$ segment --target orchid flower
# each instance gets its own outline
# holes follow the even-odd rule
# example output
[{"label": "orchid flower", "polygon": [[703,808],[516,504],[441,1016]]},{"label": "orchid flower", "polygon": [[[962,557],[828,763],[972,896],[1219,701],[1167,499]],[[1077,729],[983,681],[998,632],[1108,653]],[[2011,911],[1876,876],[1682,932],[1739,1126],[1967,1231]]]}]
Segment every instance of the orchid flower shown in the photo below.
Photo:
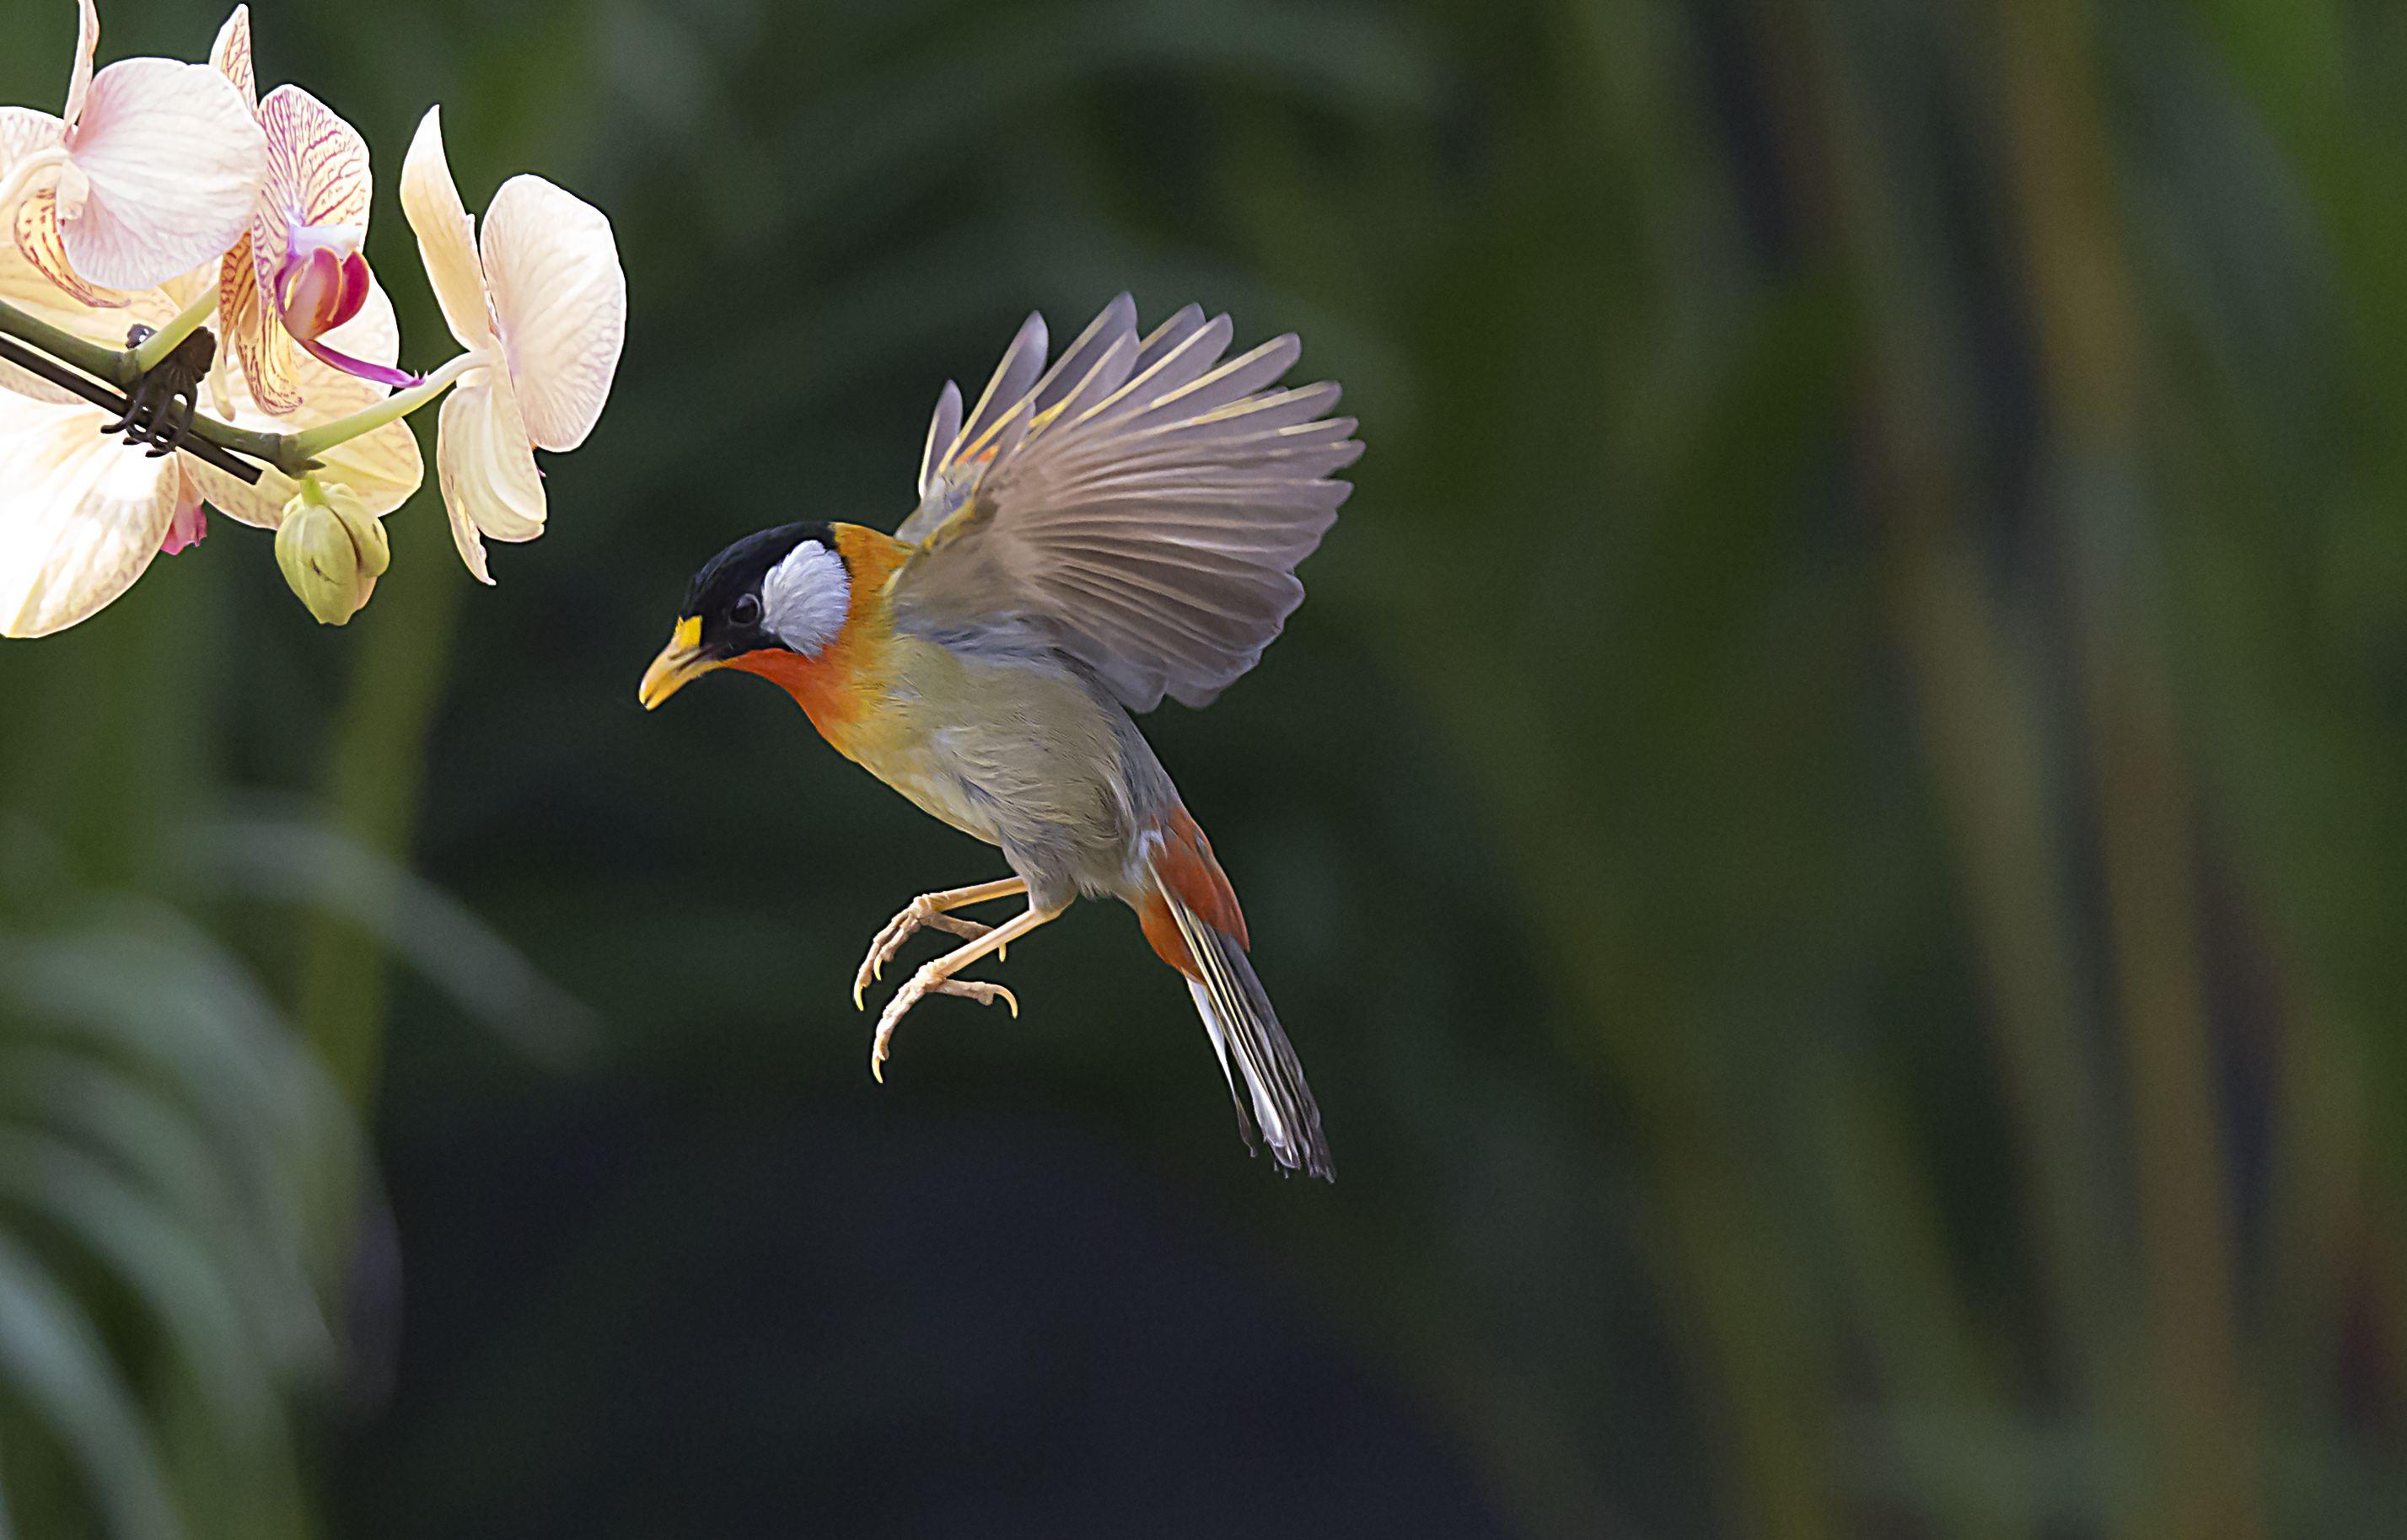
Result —
[{"label": "orchid flower", "polygon": [[337,370],[392,387],[417,383],[417,378],[392,366],[345,354],[328,342],[327,335],[358,314],[373,280],[363,250],[373,192],[368,145],[350,124],[296,85],[281,86],[259,102],[252,69],[249,7],[240,5],[230,16],[212,49],[212,62],[254,111],[266,141],[265,173],[249,227],[221,263],[219,312],[257,406],[276,417],[289,417],[301,404],[293,344]]},{"label": "orchid flower", "polygon": [[[0,363],[0,490],[6,490],[6,517],[0,517],[0,636],[39,636],[74,625],[120,597],[160,554],[176,554],[207,533],[204,499],[242,522],[273,528],[315,488],[320,501],[338,493],[371,519],[401,506],[424,478],[415,439],[406,424],[389,424],[327,448],[306,483],[267,469],[255,488],[184,454],[151,458],[100,432],[110,414],[32,376]],[[214,275],[194,273],[161,288],[125,293],[117,308],[92,307],[56,289],[15,250],[0,247],[0,299],[90,341],[120,341],[129,321],[162,326],[207,295]],[[299,421],[306,424],[371,407],[385,395],[382,388],[305,359],[299,382],[310,401]],[[398,354],[398,335],[389,299],[373,288],[355,320],[329,335],[341,347],[386,363]],[[241,425],[295,426],[256,413]],[[328,613],[304,593],[314,613]]]},{"label": "orchid flower", "polygon": [[79,36],[62,118],[20,107],[0,107],[0,219],[13,219],[15,245],[27,262],[89,307],[123,307],[132,291],[147,290],[217,258],[234,242],[249,218],[265,166],[267,141],[245,103],[218,70],[155,57],[127,60],[93,70],[100,25],[93,0],[79,0]]},{"label": "orchid flower", "polygon": [[477,580],[491,583],[482,540],[527,541],[542,534],[548,508],[534,449],[568,450],[583,442],[603,411],[621,350],[626,319],[626,287],[609,222],[600,211],[543,178],[522,174],[503,184],[488,208],[480,241],[448,167],[437,107],[421,121],[404,165],[400,196],[447,324],[467,352],[427,383],[456,367],[458,382],[440,410],[437,475],[460,555]]}]

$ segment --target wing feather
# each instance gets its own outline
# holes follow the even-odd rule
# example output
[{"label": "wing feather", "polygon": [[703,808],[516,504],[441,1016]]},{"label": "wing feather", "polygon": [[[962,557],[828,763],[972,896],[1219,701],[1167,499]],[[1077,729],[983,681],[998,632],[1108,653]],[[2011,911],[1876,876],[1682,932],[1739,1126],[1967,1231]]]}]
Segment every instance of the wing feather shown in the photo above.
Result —
[{"label": "wing feather", "polygon": [[1013,416],[1021,413],[1028,404],[1029,392],[1042,372],[1047,347],[1047,329],[1041,314],[1032,312],[1023,323],[976,406],[947,461],[974,460],[981,455],[999,428]]},{"label": "wing feather", "polygon": [[1332,478],[1360,456],[1355,419],[1328,416],[1340,399],[1335,383],[1279,387],[1301,355],[1298,338],[1287,335],[1224,361],[1234,330],[1229,319],[1189,305],[1140,339],[1132,300],[1121,294],[1047,368],[1042,318],[1029,317],[964,424],[957,389],[941,400],[922,463],[921,504],[897,534],[919,547],[891,581],[898,624],[933,633],[1023,632],[1030,627],[1089,666],[1132,709],[1150,710],[1166,695],[1201,706],[1254,663],[1303,596],[1293,569],[1316,549],[1352,487]]},{"label": "wing feather", "polygon": [[948,380],[944,388],[931,423],[918,482],[918,491],[923,498],[935,487],[941,459],[947,454],[959,435],[962,413],[962,397],[957,382]]},{"label": "wing feather", "polygon": [[1190,303],[1180,309],[1143,339],[1135,367],[1141,373],[1160,359],[1163,352],[1175,346],[1204,324],[1206,314],[1200,306]]}]

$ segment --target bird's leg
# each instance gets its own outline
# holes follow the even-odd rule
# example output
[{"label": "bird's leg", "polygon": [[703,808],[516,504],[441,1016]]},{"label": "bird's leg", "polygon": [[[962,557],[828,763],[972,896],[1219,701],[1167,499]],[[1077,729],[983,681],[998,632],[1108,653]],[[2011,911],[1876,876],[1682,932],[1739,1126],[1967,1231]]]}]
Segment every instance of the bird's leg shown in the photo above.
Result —
[{"label": "bird's leg", "polygon": [[856,976],[854,997],[857,1008],[865,1008],[862,995],[871,983],[881,977],[883,963],[893,959],[904,941],[923,926],[932,926],[972,940],[987,934],[990,927],[952,915],[949,911],[990,900],[1025,894],[1025,880],[1015,877],[919,896],[890,920],[874,940]]},{"label": "bird's leg", "polygon": [[955,978],[961,969],[1054,919],[1061,911],[1045,912],[1032,907],[962,947],[923,965],[899,991],[882,1012],[873,1045],[871,1059],[873,1076],[882,1082],[882,1064],[888,1056],[890,1038],[901,1019],[921,999],[931,993],[956,994],[989,1004],[1001,997],[1016,1016],[1019,1013],[1016,997],[1004,986]]}]

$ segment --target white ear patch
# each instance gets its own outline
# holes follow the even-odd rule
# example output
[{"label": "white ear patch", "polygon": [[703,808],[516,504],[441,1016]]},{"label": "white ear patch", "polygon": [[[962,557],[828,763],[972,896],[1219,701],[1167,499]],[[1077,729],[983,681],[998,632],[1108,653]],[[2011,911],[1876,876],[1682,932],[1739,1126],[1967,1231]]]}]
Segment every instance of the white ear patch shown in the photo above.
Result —
[{"label": "white ear patch", "polygon": [[816,540],[805,540],[765,576],[762,592],[766,624],[790,649],[813,657],[841,630],[849,604],[849,582],[841,556]]}]

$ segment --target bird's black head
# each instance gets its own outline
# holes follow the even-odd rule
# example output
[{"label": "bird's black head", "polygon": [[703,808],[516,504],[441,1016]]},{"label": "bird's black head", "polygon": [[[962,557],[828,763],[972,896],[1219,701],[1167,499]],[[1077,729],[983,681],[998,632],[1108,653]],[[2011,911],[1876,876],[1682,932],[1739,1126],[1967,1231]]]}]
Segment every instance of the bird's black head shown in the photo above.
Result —
[{"label": "bird's black head", "polygon": [[760,532],[731,544],[704,565],[690,584],[672,639],[646,674],[639,695],[648,709],[658,706],[691,679],[749,654],[776,649],[815,657],[841,631],[849,605],[849,579],[833,525],[807,520]]}]

